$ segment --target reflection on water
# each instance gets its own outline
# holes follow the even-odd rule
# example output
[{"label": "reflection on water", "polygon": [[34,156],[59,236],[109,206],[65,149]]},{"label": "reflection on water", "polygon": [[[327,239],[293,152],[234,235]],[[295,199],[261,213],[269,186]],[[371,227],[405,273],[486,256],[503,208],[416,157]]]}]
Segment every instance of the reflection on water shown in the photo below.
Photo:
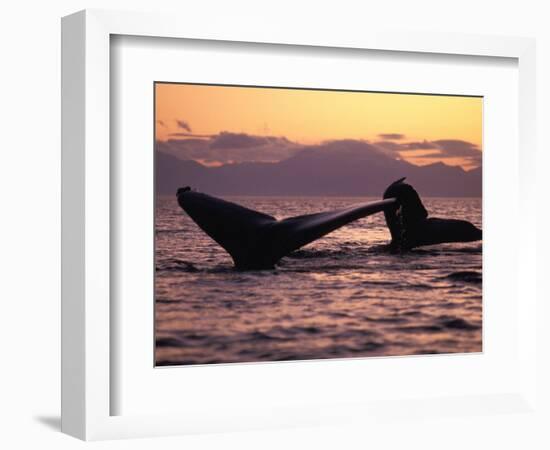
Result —
[{"label": "reflection on water", "polygon": [[[179,207],[174,197],[159,197],[157,204],[156,238],[156,365],[171,365],[334,358],[466,352],[480,352],[482,348],[482,243],[449,244],[427,247],[403,254],[390,254],[383,248],[390,238],[382,214],[359,220],[338,230],[283,259],[275,270],[240,272],[233,269],[230,257],[192,222]],[[245,197],[228,199],[279,218],[339,208],[365,200],[356,198],[280,198]],[[424,203],[432,216],[459,218],[469,220],[481,228],[481,199],[427,198]]]}]

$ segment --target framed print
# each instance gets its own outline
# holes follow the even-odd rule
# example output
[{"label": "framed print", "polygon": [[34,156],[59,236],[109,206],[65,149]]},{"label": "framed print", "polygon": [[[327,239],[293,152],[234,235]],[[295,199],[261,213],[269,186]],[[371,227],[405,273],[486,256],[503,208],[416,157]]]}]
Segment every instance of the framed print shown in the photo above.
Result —
[{"label": "framed print", "polygon": [[535,336],[536,298],[532,257],[535,248],[533,191],[534,45],[530,39],[375,32],[327,37],[323,33],[281,32],[255,24],[237,30],[230,27],[212,29],[164,15],[87,11],[63,18],[63,431],[86,440],[307,425],[349,424],[419,417],[532,414],[536,395]]}]

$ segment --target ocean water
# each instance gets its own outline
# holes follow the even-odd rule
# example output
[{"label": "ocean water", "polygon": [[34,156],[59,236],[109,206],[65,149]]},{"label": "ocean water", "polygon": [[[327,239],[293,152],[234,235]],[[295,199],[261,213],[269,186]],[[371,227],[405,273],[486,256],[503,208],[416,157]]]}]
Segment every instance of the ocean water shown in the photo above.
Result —
[{"label": "ocean water", "polygon": [[[178,205],[175,196],[158,198],[156,211],[155,356],[157,365],[180,365],[450,353],[482,352],[482,242],[430,246],[399,254],[390,254],[385,247],[390,238],[382,213],[352,223],[283,258],[275,270],[242,272],[233,269],[231,258],[194,223]],[[374,198],[227,197],[226,199],[280,218],[340,208]],[[481,198],[423,198],[431,217],[467,219],[481,228]]]}]

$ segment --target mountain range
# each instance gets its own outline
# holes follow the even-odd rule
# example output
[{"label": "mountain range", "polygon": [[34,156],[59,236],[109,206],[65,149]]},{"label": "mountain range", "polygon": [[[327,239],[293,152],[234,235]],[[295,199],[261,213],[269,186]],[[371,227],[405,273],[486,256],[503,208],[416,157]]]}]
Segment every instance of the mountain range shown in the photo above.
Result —
[{"label": "mountain range", "polygon": [[308,147],[279,162],[243,162],[210,167],[193,160],[183,160],[174,155],[156,150],[156,182],[157,192],[162,195],[174,195],[178,187],[190,186],[194,189],[214,195],[307,196],[380,196],[388,185],[403,176],[424,196],[455,197],[479,197],[482,193],[482,167],[466,171],[458,166],[450,166],[440,162],[423,166],[418,166],[387,154],[368,144],[353,141],[345,145],[332,146],[328,144]]}]

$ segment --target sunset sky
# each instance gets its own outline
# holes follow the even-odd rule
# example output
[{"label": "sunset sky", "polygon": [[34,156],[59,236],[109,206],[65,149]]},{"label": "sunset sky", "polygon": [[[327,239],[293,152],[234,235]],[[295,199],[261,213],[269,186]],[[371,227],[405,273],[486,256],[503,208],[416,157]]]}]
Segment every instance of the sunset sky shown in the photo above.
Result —
[{"label": "sunset sky", "polygon": [[366,141],[393,156],[418,165],[440,162],[469,169],[481,165],[482,128],[482,98],[376,93],[240,87],[158,83],[155,85],[156,105],[156,141],[170,144],[171,152],[185,159],[194,159],[204,164],[214,166],[232,162],[253,161],[276,161],[287,158],[304,146],[316,145],[327,141],[350,140]]}]

